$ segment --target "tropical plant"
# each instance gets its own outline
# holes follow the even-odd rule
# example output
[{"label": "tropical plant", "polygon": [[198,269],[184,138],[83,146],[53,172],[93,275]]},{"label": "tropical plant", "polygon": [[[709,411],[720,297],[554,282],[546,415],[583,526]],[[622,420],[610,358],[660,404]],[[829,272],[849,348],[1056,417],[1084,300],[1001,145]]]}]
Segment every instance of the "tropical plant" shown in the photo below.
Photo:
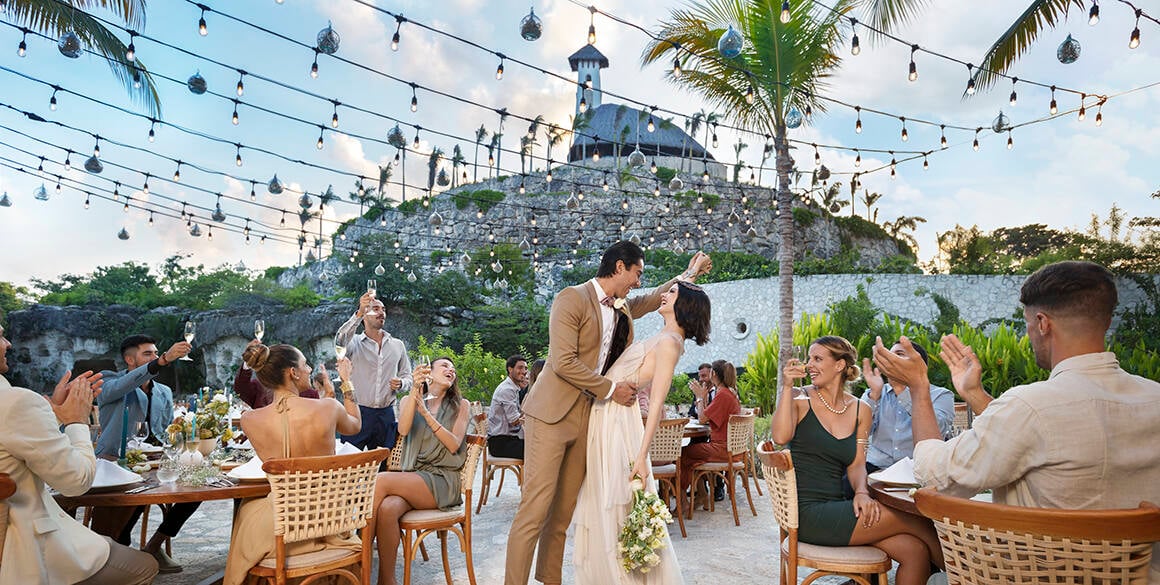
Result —
[{"label": "tropical plant", "polygon": [[439,166],[444,157],[444,152],[440,147],[435,147],[429,155],[427,164],[428,168],[428,190],[430,191],[434,189],[438,174]]},{"label": "tropical plant", "polygon": [[839,181],[830,185],[823,190],[820,204],[822,208],[833,214],[840,212],[841,208],[851,203],[847,200],[840,198],[841,184]]},{"label": "tropical plant", "polygon": [[495,163],[494,167],[498,176],[502,167],[500,161],[503,149],[502,146],[502,139],[504,135],[504,124],[509,114],[506,108],[501,108],[498,112],[500,119],[498,128],[493,135],[493,141],[495,148]]},{"label": "tropical plant", "polygon": [[733,172],[733,183],[739,183],[740,172],[744,165],[741,155],[742,151],[750,145],[743,143],[739,136],[738,143],[734,145],[735,155],[735,160]]},{"label": "tropical plant", "polygon": [[[453,149],[451,160],[452,168],[451,184],[452,188],[458,187],[459,171],[458,169],[466,164],[465,157],[460,147],[457,143]],[[465,173],[463,178],[466,178]]]},{"label": "tropical plant", "polygon": [[875,192],[871,192],[867,189],[865,189],[861,201],[867,207],[867,214],[866,219],[872,223],[876,223],[873,219],[872,208],[883,196],[882,194]]},{"label": "tropical plant", "polygon": [[487,146],[489,171],[488,178],[494,177],[493,173],[498,174],[498,156],[501,149],[502,133],[498,132],[491,135],[491,140]]},{"label": "tropical plant", "polygon": [[131,30],[144,30],[146,18],[146,0],[21,0],[17,1],[0,2],[0,9],[11,24],[40,32],[55,39],[70,32],[76,35],[82,44],[105,59],[114,74],[125,88],[132,99],[143,107],[152,119],[161,119],[161,103],[152,77],[139,57],[135,55],[132,61],[127,56],[128,48],[112,31],[89,13],[96,10],[107,11]]},{"label": "tropical plant", "polygon": [[564,139],[569,133],[568,131],[555,124],[551,124],[547,127],[546,134],[546,157],[547,161],[545,171],[550,171],[550,165],[552,158],[551,152],[553,147],[557,146],[562,143]]},{"label": "tropical plant", "polygon": [[480,145],[488,139],[489,133],[483,124],[475,131],[475,151],[473,165],[473,182],[478,182],[478,157]]},{"label": "tropical plant", "polygon": [[928,220],[919,216],[901,216],[892,221],[884,222],[883,227],[893,238],[903,240],[916,254],[918,249],[918,244],[917,240],[912,232],[917,229],[919,223],[924,223]]},{"label": "tropical plant", "polygon": [[[675,9],[661,25],[656,39],[647,46],[642,59],[645,64],[679,55],[685,61],[680,75],[667,74],[671,83],[701,95],[717,109],[725,111],[735,125],[773,135],[778,177],[777,203],[781,210],[793,209],[789,177],[795,165],[790,153],[785,116],[793,108],[821,113],[826,106],[818,97],[826,85],[826,80],[839,65],[838,49],[843,40],[839,24],[852,7],[852,0],[838,0],[830,11],[815,11],[810,2],[789,3],[791,18],[784,24],[779,17],[783,4],[773,0],[702,0],[685,9]],[[793,328],[793,288],[794,226],[792,213],[783,212],[778,216],[779,248],[779,327],[781,348],[788,354]],[[741,54],[731,59],[723,58],[717,49],[717,40],[731,24],[747,39]],[[753,103],[746,97],[751,88]]]},{"label": "tropical plant", "polygon": [[538,143],[534,138],[525,135],[520,137],[520,150],[519,150],[521,169],[521,174],[525,174],[529,171],[528,166],[528,159],[532,157],[534,148]]}]

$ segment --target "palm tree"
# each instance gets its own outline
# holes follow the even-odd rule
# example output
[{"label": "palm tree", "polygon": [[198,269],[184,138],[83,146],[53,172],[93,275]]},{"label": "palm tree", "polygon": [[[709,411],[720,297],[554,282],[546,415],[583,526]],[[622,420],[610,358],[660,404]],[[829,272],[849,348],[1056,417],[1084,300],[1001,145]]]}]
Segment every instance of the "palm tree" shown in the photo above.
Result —
[{"label": "palm tree", "polygon": [[872,206],[884,196],[880,193],[874,192],[873,193],[866,189],[861,200],[866,205],[867,211],[867,221],[873,221],[872,216]]},{"label": "palm tree", "polygon": [[487,140],[489,133],[483,124],[475,131],[475,150],[473,167],[473,182],[478,182],[478,158],[479,148],[482,143]]},{"label": "palm tree", "polygon": [[504,135],[504,123],[509,114],[506,108],[503,108],[498,111],[500,118],[499,126],[497,130],[493,135],[493,139],[495,146],[495,163],[496,175],[498,176],[502,168],[500,160],[502,153],[502,138]]},{"label": "palm tree", "polygon": [[743,143],[739,137],[737,144],[734,145],[735,155],[736,161],[734,165],[733,182],[739,183],[740,172],[744,165],[744,164],[741,158],[741,152],[748,147],[748,144]]},{"label": "palm tree", "polygon": [[379,173],[378,182],[378,193],[380,197],[385,198],[389,181],[393,173],[392,166],[389,164],[378,166]]},{"label": "palm tree", "polygon": [[[553,123],[549,125],[546,134],[546,157],[549,162],[552,158],[551,152],[553,147],[561,144],[569,132]],[[550,162],[546,164],[545,171],[550,171]]]},{"label": "palm tree", "polygon": [[498,131],[492,135],[491,140],[487,147],[489,168],[489,172],[488,179],[492,178],[492,170],[496,171],[496,175],[498,175],[498,148],[499,150],[502,137],[502,133]]},{"label": "palm tree", "polygon": [[836,182],[823,190],[820,204],[822,208],[828,210],[832,215],[840,212],[842,207],[851,203],[848,200],[839,198],[841,186],[841,182]]},{"label": "palm tree", "polygon": [[444,157],[444,151],[438,147],[434,147],[428,158],[428,191],[431,192],[436,182],[440,163]]},{"label": "palm tree", "polygon": [[[686,120],[686,132],[689,137],[695,137],[696,133],[699,131],[704,119],[704,110],[696,113]],[[690,159],[688,172],[692,173],[692,164]]]},{"label": "palm tree", "polygon": [[[794,106],[803,112],[808,104],[817,113],[826,105],[816,97],[824,88],[826,79],[840,63],[837,53],[843,40],[838,23],[851,8],[852,0],[836,0],[833,11],[814,11],[810,2],[790,2],[792,17],[787,24],[780,21],[781,3],[776,0],[700,0],[689,8],[670,11],[670,19],[662,21],[657,40],[647,46],[642,59],[645,64],[672,58],[671,52],[679,51],[686,67],[678,77],[669,73],[668,81],[698,93],[717,109],[725,111],[735,125],[773,135],[778,178],[777,205],[781,212],[777,219],[779,238],[779,350],[781,356],[790,356],[793,339],[793,294],[794,229],[790,175],[795,165],[790,153],[785,116]],[[716,49],[717,40],[729,25],[733,25],[748,40],[742,54],[727,62]],[[754,104],[749,104],[745,95],[751,85],[754,91]]]},{"label": "palm tree", "polygon": [[917,240],[912,232],[917,229],[918,223],[924,223],[928,220],[919,216],[901,216],[892,222],[886,222],[882,225],[893,238],[903,240],[917,257],[918,245]]},{"label": "palm tree", "polygon": [[[593,110],[590,109],[578,116],[570,116],[571,126],[571,133],[574,135],[590,128],[591,124],[590,125]],[[587,157],[586,150],[586,142],[581,142],[582,148],[581,161]]]},{"label": "palm tree", "polygon": [[534,160],[528,161],[532,156],[534,148],[538,143],[534,137],[531,138],[526,135],[520,137],[520,150],[521,174],[526,174],[529,170],[530,165],[528,165],[529,162],[534,166]]},{"label": "palm tree", "polygon": [[[535,139],[539,131],[540,127],[544,125],[544,115],[537,115],[530,124],[528,132],[526,136],[532,140],[534,146],[540,144]],[[529,152],[529,156],[531,157],[531,161],[528,167],[528,171],[529,173],[534,166],[534,156],[531,155],[535,153]]]},{"label": "palm tree", "polygon": [[3,11],[8,20],[19,27],[23,27],[57,38],[71,31],[80,39],[82,45],[105,58],[111,70],[128,92],[132,99],[143,107],[153,119],[161,119],[161,106],[159,96],[151,75],[140,58],[130,61],[127,57],[128,47],[109,29],[88,13],[97,10],[107,11],[130,29],[139,31],[145,29],[146,13],[146,0],[21,0],[6,2],[7,8]]},{"label": "palm tree", "polygon": [[464,166],[466,161],[460,146],[457,144],[453,147],[453,152],[451,162],[453,169],[451,180],[453,190],[458,184],[459,167]]}]

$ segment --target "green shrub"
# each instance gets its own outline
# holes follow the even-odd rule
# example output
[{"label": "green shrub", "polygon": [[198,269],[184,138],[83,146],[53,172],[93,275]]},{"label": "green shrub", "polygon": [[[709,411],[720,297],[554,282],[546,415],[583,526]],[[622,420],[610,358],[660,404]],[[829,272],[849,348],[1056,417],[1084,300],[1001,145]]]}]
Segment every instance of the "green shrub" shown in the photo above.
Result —
[{"label": "green shrub", "polygon": [[505,193],[496,190],[484,189],[486,190],[466,191],[461,191],[454,194],[453,199],[457,209],[461,210],[466,209],[469,205],[474,204],[481,212],[486,213],[495,205],[505,198]]},{"label": "green shrub", "polygon": [[413,361],[421,354],[433,359],[443,356],[451,357],[455,365],[459,388],[462,396],[470,401],[489,403],[494,390],[506,376],[505,358],[497,356],[483,349],[480,337],[477,333],[472,341],[465,345],[461,351],[457,352],[443,343],[443,338],[437,337],[430,342],[424,337],[420,335],[417,347],[410,352]]},{"label": "green shrub", "polygon": [[833,219],[839,228],[853,236],[858,237],[882,239],[891,240],[890,235],[880,226],[876,224],[858,216],[834,216]]},{"label": "green shrub", "polygon": [[396,206],[396,210],[407,215],[413,215],[423,210],[424,208],[423,204],[424,200],[420,197],[416,197],[411,199],[401,202]]},{"label": "green shrub", "polygon": [[799,228],[805,228],[811,226],[818,217],[818,214],[804,207],[794,207],[792,211],[795,225]]},{"label": "green shrub", "polygon": [[664,403],[673,405],[690,404],[694,401],[694,396],[688,385],[690,379],[688,375],[684,373],[675,373],[672,379],[669,392]]},{"label": "green shrub", "polygon": [[663,184],[668,184],[676,175],[677,171],[678,170],[662,166],[657,167],[656,178]]}]

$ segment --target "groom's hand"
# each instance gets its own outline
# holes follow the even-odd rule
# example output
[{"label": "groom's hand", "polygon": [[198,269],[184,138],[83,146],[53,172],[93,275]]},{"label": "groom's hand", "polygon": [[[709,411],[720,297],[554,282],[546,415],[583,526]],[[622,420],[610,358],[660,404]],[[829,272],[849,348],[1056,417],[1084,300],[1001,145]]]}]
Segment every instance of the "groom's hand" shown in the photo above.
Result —
[{"label": "groom's hand", "polygon": [[612,395],[612,400],[617,403],[626,406],[631,406],[632,402],[636,399],[636,384],[626,381],[616,382]]}]

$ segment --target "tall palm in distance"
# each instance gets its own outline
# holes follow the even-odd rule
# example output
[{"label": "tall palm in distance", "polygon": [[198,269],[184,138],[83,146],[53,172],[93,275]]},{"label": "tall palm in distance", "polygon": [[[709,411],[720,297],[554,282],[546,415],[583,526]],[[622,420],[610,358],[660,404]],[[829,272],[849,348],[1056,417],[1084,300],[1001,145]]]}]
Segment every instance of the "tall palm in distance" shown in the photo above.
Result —
[{"label": "tall palm in distance", "polygon": [[0,3],[5,9],[1,11],[9,21],[19,26],[56,38],[70,31],[75,33],[83,46],[104,57],[113,73],[124,87],[133,101],[139,105],[153,118],[161,119],[161,103],[152,77],[139,57],[132,61],[127,58],[128,47],[109,29],[88,13],[95,10],[106,10],[129,29],[140,31],[144,29],[146,20],[146,0],[8,0]]},{"label": "tall palm in distance", "polygon": [[467,165],[466,163],[465,157],[460,146],[456,144],[453,149],[451,160],[452,168],[453,169],[451,180],[453,190],[458,186],[459,174],[459,168]]},{"label": "tall palm in distance", "polygon": [[[777,192],[779,247],[779,350],[781,356],[790,356],[792,346],[794,233],[790,179],[795,164],[790,154],[785,116],[794,106],[803,112],[808,104],[816,114],[823,112],[826,105],[816,97],[826,88],[826,80],[840,64],[839,48],[843,41],[839,21],[852,8],[853,0],[837,0],[832,11],[813,11],[810,2],[791,2],[791,20],[787,23],[780,22],[781,3],[774,0],[703,0],[681,9],[674,9],[656,32],[658,39],[647,46],[641,60],[645,65],[656,61],[670,62],[676,55],[683,60],[681,74],[666,73],[668,81],[703,97],[714,109],[723,111],[733,124],[773,136],[778,183]],[[731,24],[746,38],[745,48],[737,58],[725,59],[717,50],[717,41]],[[746,93],[751,84],[754,90],[754,104],[748,104]]]},{"label": "tall palm in distance", "polygon": [[475,131],[475,151],[473,163],[473,182],[478,182],[478,158],[480,146],[488,139],[489,133],[483,124]]}]

